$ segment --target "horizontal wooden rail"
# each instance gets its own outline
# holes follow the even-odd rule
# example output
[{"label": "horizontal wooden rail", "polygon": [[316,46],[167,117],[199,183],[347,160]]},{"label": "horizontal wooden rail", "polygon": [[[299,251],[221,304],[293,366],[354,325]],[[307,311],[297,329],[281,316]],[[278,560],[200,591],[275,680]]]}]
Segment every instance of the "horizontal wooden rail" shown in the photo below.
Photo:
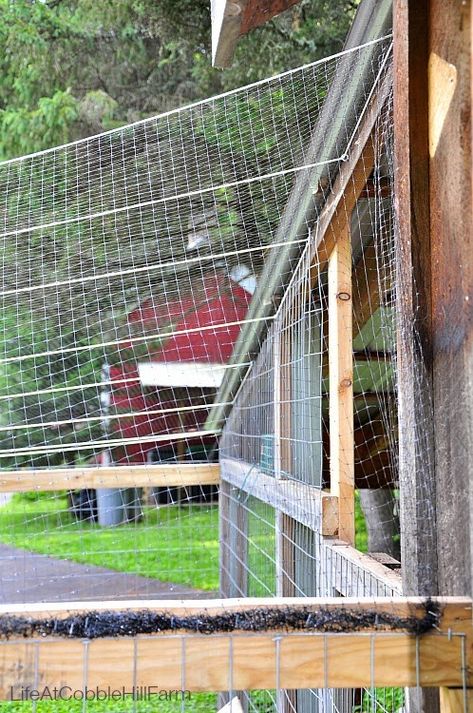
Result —
[{"label": "horizontal wooden rail", "polygon": [[[133,637],[78,639],[44,636],[33,639],[8,639],[0,642],[0,696],[5,700],[29,686],[33,688],[67,686],[73,689],[95,688],[130,689],[134,685],[193,691],[252,690],[280,687],[289,689],[335,687],[390,686],[471,686],[473,682],[470,664],[472,652],[472,613],[471,598],[441,598],[434,600],[441,612],[435,628],[419,636],[399,631],[382,630],[379,625],[347,633],[319,633],[291,631],[285,627],[264,632],[242,632],[202,634],[177,631]],[[76,614],[107,613],[152,612],[175,617],[198,617],[277,608],[293,611],[300,607],[316,615],[322,613],[362,616],[375,613],[406,619],[411,616],[421,620],[425,615],[425,602],[419,598],[330,599],[277,598],[170,602],[166,601],[99,602],[0,606],[0,613],[10,621],[12,616],[33,619],[59,619]]]},{"label": "horizontal wooden rail", "polygon": [[323,552],[322,556],[328,576],[328,580],[332,582],[334,587],[342,596],[347,597],[357,596],[358,592],[363,592],[365,596],[402,596],[402,579],[400,570],[393,570],[383,564],[372,557],[341,541],[326,538],[322,544]]},{"label": "horizontal wooden rail", "polygon": [[0,492],[52,491],[91,488],[144,487],[180,487],[200,485],[218,485],[220,478],[220,467],[218,463],[184,463],[157,464],[146,466],[114,466],[83,468],[64,468],[41,470],[0,471]]},{"label": "horizontal wooden rail", "polygon": [[336,536],[338,532],[338,499],[322,490],[306,483],[283,478],[278,479],[245,462],[228,459],[221,459],[221,478],[260,500],[268,504],[297,521],[324,536]]}]

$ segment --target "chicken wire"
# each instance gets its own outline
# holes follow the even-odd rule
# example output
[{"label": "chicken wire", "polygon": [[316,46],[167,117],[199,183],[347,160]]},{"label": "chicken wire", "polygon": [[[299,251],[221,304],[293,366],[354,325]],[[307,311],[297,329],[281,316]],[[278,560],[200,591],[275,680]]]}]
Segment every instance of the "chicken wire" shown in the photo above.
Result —
[{"label": "chicken wire", "polygon": [[[400,554],[397,398],[396,244],[393,219],[392,94],[382,100],[374,130],[374,159],[362,167],[364,185],[352,210],[348,198],[341,197],[339,212],[345,213],[351,236],[352,322],[348,339],[352,353],[354,484],[350,502],[344,504],[356,526],[353,546],[393,569],[388,577],[370,575],[333,545],[336,532],[324,533],[320,501],[310,488],[329,493],[331,480],[330,439],[337,437],[330,426],[330,372],[333,355],[329,355],[329,279],[326,255],[332,234],[320,236],[317,221],[308,228],[308,242],[261,348],[245,377],[223,430],[220,448],[222,475],[220,514],[225,535],[221,547],[221,592],[227,596],[271,595],[276,596],[392,596],[403,591],[399,574]],[[268,710],[297,711],[399,711],[405,698],[402,689],[361,690],[288,691],[278,696],[268,691]],[[250,693],[246,699],[250,710],[257,709]]]},{"label": "chicken wire", "polygon": [[[5,603],[74,600],[209,597],[219,589],[222,596],[357,596],[399,593],[400,582],[361,574],[324,533],[321,510],[306,494],[330,487],[330,446],[328,330],[329,290],[318,219],[337,189],[337,178],[356,150],[360,126],[389,73],[390,39],[385,38],[253,85],[92,138],[0,164],[3,269],[1,286],[3,339],[0,363],[0,466],[12,492],[23,480],[60,469],[117,468],[109,487],[41,492],[40,487],[5,497],[0,514],[1,601]],[[354,469],[356,490],[350,503],[358,548],[391,555],[391,567],[399,560],[398,469],[396,371],[396,247],[393,222],[392,106],[390,96],[377,106],[373,166],[367,161],[363,187],[352,212],[342,195],[339,210],[348,214],[352,246]],[[402,690],[290,690],[280,689],[240,696],[248,710],[308,711],[397,711],[402,705]],[[212,463],[220,458],[222,480],[218,495],[215,486],[121,488],[121,475],[131,466]],[[259,312],[253,306],[272,276],[275,292]],[[243,360],[238,345],[252,331],[257,339]],[[279,275],[271,270],[279,253],[289,256]],[[235,372],[244,375],[243,383],[224,389]],[[227,414],[222,434],[216,412]],[[193,711],[195,703],[180,701],[179,708]]]}]

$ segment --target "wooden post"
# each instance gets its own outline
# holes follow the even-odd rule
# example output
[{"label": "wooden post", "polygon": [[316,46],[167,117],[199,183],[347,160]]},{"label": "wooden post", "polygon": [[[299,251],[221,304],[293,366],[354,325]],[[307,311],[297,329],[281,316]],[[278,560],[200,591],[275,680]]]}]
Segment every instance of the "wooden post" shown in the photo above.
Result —
[{"label": "wooden post", "polygon": [[[406,594],[468,594],[471,590],[470,520],[473,509],[473,492],[469,503],[467,495],[471,480],[471,454],[473,450],[473,317],[472,312],[473,270],[471,256],[471,103],[470,70],[471,56],[470,3],[451,0],[394,0],[394,49],[395,74],[394,113],[396,218],[398,223],[399,367],[400,483],[403,574]],[[434,703],[423,700],[415,710],[436,711]],[[442,702],[447,707],[448,694],[444,694]]]},{"label": "wooden post", "polygon": [[352,285],[351,238],[349,225],[345,224],[343,230],[338,234],[337,241],[329,259],[328,275],[329,285],[329,375],[330,392],[329,396],[330,418],[330,459],[331,493],[338,498],[339,520],[339,538],[352,545],[355,539],[354,518],[354,451],[353,394],[352,323]]},{"label": "wooden post", "polygon": [[396,0],[394,7],[394,135],[395,157],[395,205],[397,226],[398,353],[399,441],[400,456],[399,461],[402,568],[405,594],[432,594],[437,593],[437,560],[435,532],[435,489],[432,408],[431,308],[430,289],[430,228],[428,194],[429,186],[427,110],[428,14],[428,0],[414,4],[405,0]]},{"label": "wooden post", "polygon": [[[427,80],[428,45],[428,0],[413,3],[408,0],[394,0],[394,188],[397,238],[398,354],[398,395],[401,550],[403,590],[406,594],[437,594],[437,558],[435,528],[435,485],[432,410],[431,306],[430,289],[430,226],[428,192],[429,184],[427,111],[428,103]],[[438,691],[408,691],[408,704],[413,713],[421,713],[425,710],[438,711]]]},{"label": "wooden post", "polygon": [[473,713],[473,689],[451,688],[442,687],[440,690],[440,701],[442,713]]},{"label": "wooden post", "polygon": [[470,510],[467,495],[472,474],[473,440],[473,288],[471,169],[470,1],[430,0],[428,85],[429,89],[429,142],[432,296],[432,346],[436,489],[438,569],[439,592],[443,594],[470,593],[472,568],[469,548]]},{"label": "wooden post", "polygon": [[237,499],[238,489],[223,479],[220,486],[219,512],[220,522],[220,590],[223,597],[247,596],[248,568],[247,560],[248,554],[248,523],[247,510]]},{"label": "wooden post", "polygon": [[[226,598],[247,596],[248,592],[248,514],[246,508],[235,499],[237,493],[242,492],[225,480],[221,480],[219,498],[219,536],[220,556],[219,563],[220,585],[220,595]],[[224,707],[237,692],[243,701],[243,711],[246,713],[247,704],[240,692],[234,691],[219,692],[218,699],[218,707]]]}]

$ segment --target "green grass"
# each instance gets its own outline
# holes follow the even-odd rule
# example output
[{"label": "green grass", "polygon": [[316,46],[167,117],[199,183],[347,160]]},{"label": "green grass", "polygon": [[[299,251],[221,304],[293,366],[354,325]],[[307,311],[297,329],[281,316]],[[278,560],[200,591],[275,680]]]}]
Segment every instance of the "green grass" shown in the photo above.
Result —
[{"label": "green grass", "polygon": [[355,548],[364,553],[368,551],[368,538],[365,519],[361,506],[358,490],[355,494]]},{"label": "green grass", "polygon": [[62,496],[34,499],[17,495],[0,512],[0,542],[39,553],[67,559],[80,563],[96,565],[117,571],[133,573],[148,577],[210,591],[218,589],[218,527],[217,506],[169,506],[158,509],[147,508],[142,522],[111,528],[102,528],[95,524],[76,522],[67,510],[66,498]]},{"label": "green grass", "polygon": [[[102,528],[94,524],[76,522],[67,510],[67,502],[64,495],[53,496],[49,493],[45,496],[17,495],[0,510],[0,542],[21,548],[82,563],[102,566],[115,571],[130,572],[157,579],[209,591],[218,590],[218,523],[216,506],[169,506],[158,509],[146,508],[143,522],[111,528]],[[131,700],[126,699],[118,701],[87,701],[87,713],[133,713],[135,709]],[[82,713],[82,701],[37,701],[36,713]],[[182,710],[181,701],[154,701],[137,701],[136,713],[177,713]],[[194,694],[185,703],[185,710],[191,713],[206,713],[216,709],[216,696],[212,694]],[[32,710],[32,702],[8,702],[0,704],[1,713],[27,713]]]},{"label": "green grass", "polygon": [[[208,591],[218,590],[218,529],[217,506],[169,506],[158,509],[146,508],[142,522],[111,528],[102,528],[95,524],[76,522],[68,511],[65,495],[44,494],[40,495],[17,495],[0,510],[0,542],[39,553],[46,554],[81,563],[101,566],[115,571],[128,572]],[[249,591],[250,596],[265,596],[275,588],[274,553],[275,544],[274,515],[264,504],[252,499],[249,520],[249,571],[257,573],[259,580],[250,576]],[[395,710],[402,705],[403,689],[376,689],[375,701],[368,692],[364,694],[362,704],[352,713],[378,713],[382,710]],[[118,701],[88,701],[86,713],[131,713],[135,711],[131,699]],[[36,704],[36,713],[82,713],[82,701],[43,701]],[[136,713],[177,713],[182,709],[180,701],[140,701],[136,706]],[[185,710],[192,713],[216,710],[216,696],[212,694],[195,694],[185,704]],[[367,531],[358,496],[355,501],[356,547],[362,551],[367,551]],[[27,702],[0,703],[1,713],[28,713],[33,705]],[[272,710],[259,694],[255,694],[261,711]]]}]

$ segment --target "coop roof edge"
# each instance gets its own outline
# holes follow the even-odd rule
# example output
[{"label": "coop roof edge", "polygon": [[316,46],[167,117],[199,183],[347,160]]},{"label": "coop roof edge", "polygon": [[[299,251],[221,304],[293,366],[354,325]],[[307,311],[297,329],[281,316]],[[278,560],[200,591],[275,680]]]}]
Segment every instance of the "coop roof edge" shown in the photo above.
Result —
[{"label": "coop roof edge", "polygon": [[[306,237],[307,225],[315,216],[315,206],[311,188],[318,183],[324,174],[324,165],[318,165],[311,171],[301,173],[290,196],[275,238],[276,243],[286,242],[285,246],[272,251],[264,267],[247,314],[247,320],[243,324],[229,363],[236,367],[227,370],[204,427],[220,430],[232,405],[218,405],[231,403],[248,369],[247,363],[256,354],[267,329],[266,319],[274,313],[276,304],[284,289],[287,277],[293,269],[301,251],[300,239]],[[341,131],[347,122],[347,117],[342,115],[346,104],[346,92],[350,93],[353,98],[349,105],[353,107],[353,125],[356,120],[356,107],[364,104],[365,77],[350,74],[348,78],[336,75],[311,139],[310,154],[325,157],[329,160],[336,156],[341,143]],[[345,44],[347,50],[384,36],[392,30],[392,0],[363,0],[359,7]],[[380,49],[375,43],[367,50],[370,60]],[[345,101],[339,100],[345,95]]]}]

